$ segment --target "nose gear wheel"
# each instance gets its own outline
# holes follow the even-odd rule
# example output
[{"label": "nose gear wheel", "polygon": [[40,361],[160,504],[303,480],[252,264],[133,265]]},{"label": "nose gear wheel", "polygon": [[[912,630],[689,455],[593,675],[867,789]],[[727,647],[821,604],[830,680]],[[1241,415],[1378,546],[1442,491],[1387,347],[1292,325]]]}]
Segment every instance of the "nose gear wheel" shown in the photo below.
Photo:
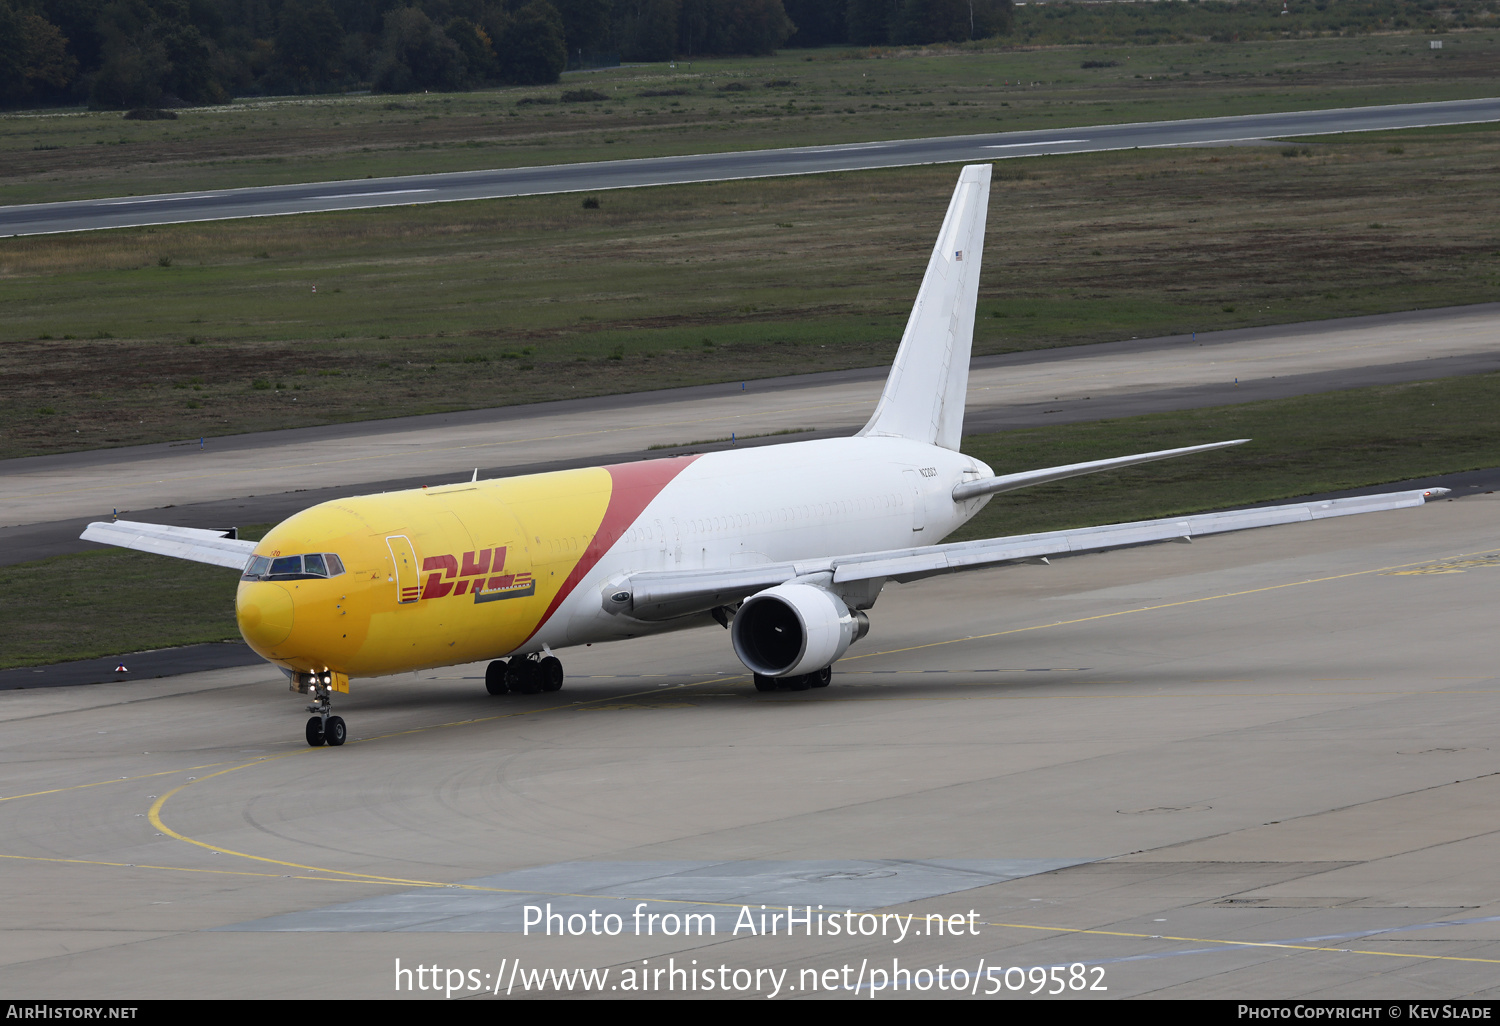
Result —
[{"label": "nose gear wheel", "polygon": [[319,674],[297,674],[293,682],[293,690],[304,690],[314,698],[306,710],[314,715],[306,722],[305,737],[308,745],[312,747],[340,747],[347,741],[347,727],[342,717],[330,715],[331,689],[322,680]]}]

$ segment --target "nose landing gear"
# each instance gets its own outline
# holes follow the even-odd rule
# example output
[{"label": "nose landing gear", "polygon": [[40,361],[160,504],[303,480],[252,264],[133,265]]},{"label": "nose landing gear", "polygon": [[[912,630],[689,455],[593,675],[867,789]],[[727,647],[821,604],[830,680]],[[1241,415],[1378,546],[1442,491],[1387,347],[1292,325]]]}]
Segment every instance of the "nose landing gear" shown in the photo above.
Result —
[{"label": "nose landing gear", "polygon": [[307,707],[307,711],[314,714],[307,722],[305,730],[306,742],[312,747],[328,746],[333,747],[343,746],[347,738],[347,728],[344,720],[338,716],[330,715],[332,682],[332,675],[327,673],[298,673],[293,678],[292,689],[312,696],[314,700]]}]

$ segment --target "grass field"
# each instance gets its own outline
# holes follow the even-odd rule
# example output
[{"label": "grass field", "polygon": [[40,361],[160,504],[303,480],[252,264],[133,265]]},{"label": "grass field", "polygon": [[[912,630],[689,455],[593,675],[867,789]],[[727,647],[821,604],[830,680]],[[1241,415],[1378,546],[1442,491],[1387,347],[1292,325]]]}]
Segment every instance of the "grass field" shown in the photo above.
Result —
[{"label": "grass field", "polygon": [[[563,196],[0,240],[0,457],[886,363],[890,361],[956,172],[937,167],[600,193],[597,210]],[[1446,34],[1443,52],[1428,51],[1424,34],[1256,43],[1061,47],[1032,51],[842,49],[569,75],[563,86],[462,94],[269,99],[183,112],[177,121],[125,122],[118,113],[55,111],[0,114],[0,204],[614,158],[1487,96],[1500,84],[1500,43],[1491,31]],[[1500,299],[1500,128],[1471,126],[1244,147],[1029,158],[997,163],[975,345],[976,354]],[[1001,472],[1230,437],[1253,436],[1253,446],[1000,496],[959,537],[978,537],[1160,516],[1500,464],[1500,378],[1491,375],[967,439],[965,447]],[[0,666],[26,665],[234,637],[232,571],[111,549],[0,568]],[[563,88],[600,90],[604,101],[560,103]]]},{"label": "grass field", "polygon": [[[1000,495],[950,541],[1161,517],[1378,483],[1500,465],[1500,373],[1123,419],[967,437],[963,447],[1000,473],[1240,437],[1253,438],[1249,445]],[[31,665],[237,637],[232,608],[237,575],[225,569],[111,548],[0,568],[0,667]],[[242,531],[242,537],[259,538],[267,525]]]},{"label": "grass field", "polygon": [[1247,445],[999,495],[951,541],[1157,518],[1476,469],[1500,466],[1500,373],[1317,394],[1278,400],[967,437],[963,448],[1001,473],[1238,438],[1253,439]]},{"label": "grass field", "polygon": [[[1494,95],[1500,79],[1500,32],[1475,30],[1444,34],[1445,50],[1430,52],[1426,33],[1221,44],[1076,46],[1007,50],[972,48],[786,51],[778,56],[639,66],[566,76],[563,85],[454,94],[258,99],[212,108],[183,110],[176,121],[124,121],[119,112],[49,111],[0,114],[0,204],[662,155],[1421,101]],[[607,100],[559,103],[564,90],[593,89]]]},{"label": "grass field", "polygon": [[[576,196],[541,197],[0,240],[0,457],[446,410],[884,363],[891,359],[956,176],[952,166],[613,191],[587,210]],[[997,162],[974,352],[984,353],[1500,299],[1500,126],[1479,125],[1234,148],[1137,151],[1007,160]]]},{"label": "grass field", "polygon": [[[37,665],[180,645],[239,639],[233,608],[238,578],[233,570],[120,549],[109,548],[0,567],[0,668]],[[270,524],[240,529],[240,537],[259,540]]]}]

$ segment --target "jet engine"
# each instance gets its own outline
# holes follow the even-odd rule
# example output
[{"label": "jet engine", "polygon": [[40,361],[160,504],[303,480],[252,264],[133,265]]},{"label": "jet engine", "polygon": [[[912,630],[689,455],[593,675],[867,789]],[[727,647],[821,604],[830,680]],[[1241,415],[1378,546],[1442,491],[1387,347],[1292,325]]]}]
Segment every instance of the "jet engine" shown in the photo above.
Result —
[{"label": "jet engine", "polygon": [[730,631],[736,655],[747,668],[765,677],[784,677],[814,672],[831,664],[868,631],[868,617],[861,611],[853,611],[833,593],[810,584],[786,583],[760,592],[746,599],[734,617]]}]

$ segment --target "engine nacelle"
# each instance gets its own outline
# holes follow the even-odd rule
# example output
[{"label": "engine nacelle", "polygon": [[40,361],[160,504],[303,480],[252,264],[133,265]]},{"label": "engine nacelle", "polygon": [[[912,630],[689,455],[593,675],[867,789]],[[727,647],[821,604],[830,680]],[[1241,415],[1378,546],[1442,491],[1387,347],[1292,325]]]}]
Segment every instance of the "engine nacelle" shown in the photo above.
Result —
[{"label": "engine nacelle", "polygon": [[732,643],[739,660],[754,673],[769,677],[783,677],[813,672],[831,664],[868,631],[868,619],[863,612],[851,611],[839,597],[815,585],[788,583],[759,592],[746,600],[735,615],[731,628]]}]

